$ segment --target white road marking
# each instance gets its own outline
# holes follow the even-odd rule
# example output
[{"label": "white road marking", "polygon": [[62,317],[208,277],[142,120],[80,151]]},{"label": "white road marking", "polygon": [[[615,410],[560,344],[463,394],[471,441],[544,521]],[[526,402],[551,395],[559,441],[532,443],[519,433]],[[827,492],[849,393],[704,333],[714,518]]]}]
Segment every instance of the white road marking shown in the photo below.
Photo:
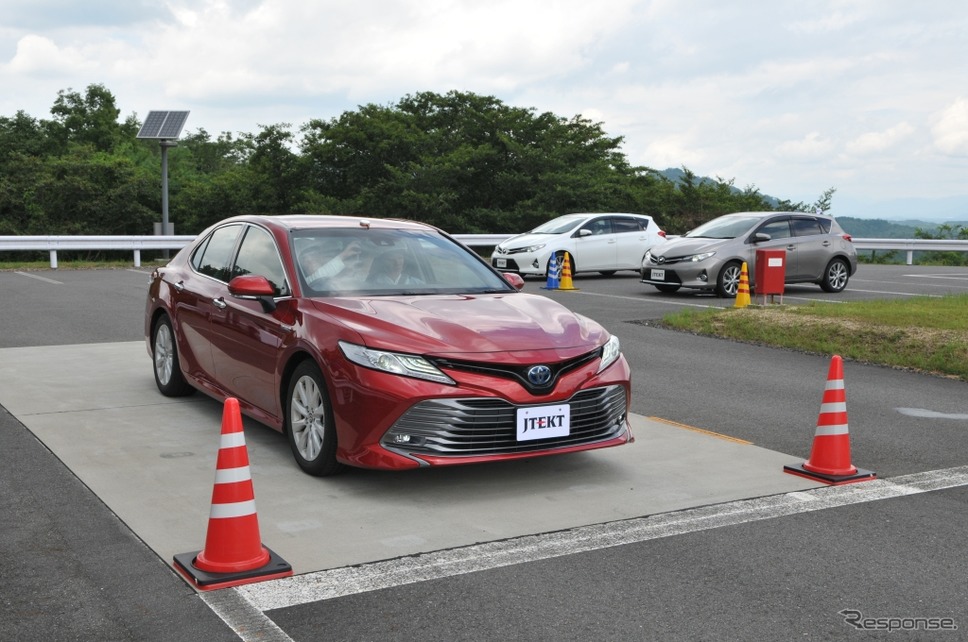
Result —
[{"label": "white road marking", "polygon": [[943,413],[926,409],[912,408],[906,408],[900,407],[896,409],[900,414],[922,418],[939,419],[968,420],[968,414],[958,413]]},{"label": "white road marking", "polygon": [[259,609],[253,606],[244,596],[233,590],[226,589],[202,593],[201,598],[241,639],[247,642],[293,642],[291,638]]},{"label": "white road marking", "polygon": [[15,274],[27,277],[46,282],[52,284],[62,285],[62,282],[51,279],[38,275],[20,271],[16,271]]},{"label": "white road marking", "polygon": [[[708,506],[650,516],[575,528],[563,531],[521,537],[317,572],[231,588],[239,594],[241,602],[261,612],[465,574],[728,526],[927,492],[968,485],[968,466],[837,486],[826,486],[814,489]],[[241,628],[227,618],[227,623],[237,630]],[[243,610],[244,617],[251,617],[250,610]]]}]

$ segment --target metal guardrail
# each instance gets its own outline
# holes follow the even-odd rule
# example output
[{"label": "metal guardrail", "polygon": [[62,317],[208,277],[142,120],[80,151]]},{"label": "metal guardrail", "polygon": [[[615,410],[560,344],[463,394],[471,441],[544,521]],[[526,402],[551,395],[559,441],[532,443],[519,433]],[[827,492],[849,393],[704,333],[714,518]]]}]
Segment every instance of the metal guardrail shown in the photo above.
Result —
[{"label": "metal guardrail", "polygon": [[[135,267],[141,267],[141,250],[178,250],[196,239],[194,235],[161,236],[155,235],[139,236],[0,236],[0,252],[7,251],[39,250],[49,252],[51,268],[57,269],[58,251],[81,250],[133,250]],[[854,238],[853,243],[857,250],[874,250],[905,251],[907,265],[912,264],[914,251],[951,251],[968,252],[968,240],[897,239],[881,238]],[[454,238],[471,247],[492,247],[513,235],[510,234],[455,234]]]},{"label": "metal guardrail", "polygon": [[195,235],[187,236],[164,236],[148,235],[144,236],[0,236],[0,251],[31,250],[49,251],[51,269],[56,269],[58,265],[57,251],[62,250],[129,250],[134,252],[134,266],[141,267],[141,250],[153,250],[180,249],[195,239]]},{"label": "metal guardrail", "polygon": [[913,261],[913,252],[918,251],[956,251],[963,252],[968,251],[968,240],[928,239],[853,238],[853,244],[857,250],[875,250],[906,251],[906,264],[911,265]]}]

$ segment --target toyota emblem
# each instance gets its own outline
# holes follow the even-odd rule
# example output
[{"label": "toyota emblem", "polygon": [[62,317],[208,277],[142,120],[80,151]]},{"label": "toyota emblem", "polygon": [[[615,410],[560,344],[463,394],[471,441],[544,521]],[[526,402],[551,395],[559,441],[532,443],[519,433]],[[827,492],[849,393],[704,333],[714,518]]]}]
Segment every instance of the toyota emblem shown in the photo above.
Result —
[{"label": "toyota emblem", "polygon": [[527,377],[530,383],[536,386],[542,386],[546,385],[550,382],[552,375],[551,369],[545,365],[538,365],[530,368],[527,373]]}]

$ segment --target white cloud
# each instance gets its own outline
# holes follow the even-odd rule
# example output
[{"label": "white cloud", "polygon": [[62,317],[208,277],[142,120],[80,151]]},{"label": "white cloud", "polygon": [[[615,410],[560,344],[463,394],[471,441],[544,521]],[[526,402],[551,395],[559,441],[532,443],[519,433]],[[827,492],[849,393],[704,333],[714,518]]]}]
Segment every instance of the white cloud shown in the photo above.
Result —
[{"label": "white cloud", "polygon": [[849,154],[860,156],[885,152],[911,136],[916,130],[905,121],[883,131],[864,133],[846,144],[846,150]]},{"label": "white cloud", "polygon": [[16,53],[10,63],[10,67],[15,73],[24,74],[57,72],[65,67],[69,68],[72,64],[71,56],[63,54],[54,42],[45,37],[34,35],[26,35],[17,44]]},{"label": "white cloud", "polygon": [[790,160],[796,162],[824,160],[829,160],[836,144],[831,140],[825,138],[818,132],[811,132],[800,139],[781,142],[776,148],[778,161]]},{"label": "white cloud", "polygon": [[952,156],[968,156],[968,98],[960,97],[941,113],[932,129],[935,147],[944,154]]},{"label": "white cloud", "polygon": [[968,53],[968,4],[931,0],[926,7],[893,0],[836,0],[724,3],[712,0],[500,0],[358,0],[354,2],[286,0],[94,0],[80,4],[66,0],[10,0],[0,32],[0,117],[21,110],[43,118],[61,90],[101,83],[115,94],[123,115],[155,109],[190,109],[188,129],[255,132],[260,125],[332,118],[365,103],[388,104],[414,92],[460,90],[495,96],[506,104],[599,121],[610,136],[622,136],[630,163],[660,168],[685,166],[701,175],[720,176],[782,198],[812,202],[828,186],[856,195],[940,196],[965,194],[964,167],[956,161],[968,154],[968,101],[959,82]]}]

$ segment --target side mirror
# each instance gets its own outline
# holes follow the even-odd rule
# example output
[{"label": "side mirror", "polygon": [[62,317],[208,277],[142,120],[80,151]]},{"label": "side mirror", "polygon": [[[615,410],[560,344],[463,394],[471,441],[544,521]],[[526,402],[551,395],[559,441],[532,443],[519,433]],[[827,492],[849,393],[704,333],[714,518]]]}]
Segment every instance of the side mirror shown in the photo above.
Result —
[{"label": "side mirror", "polygon": [[752,240],[753,244],[771,240],[772,237],[768,234],[760,232],[753,235]]},{"label": "side mirror", "polygon": [[259,300],[265,312],[272,312],[277,308],[274,299],[275,292],[272,285],[264,276],[258,275],[242,275],[234,278],[229,282],[228,287],[230,294],[240,299],[247,300]]},{"label": "side mirror", "polygon": [[589,236],[594,235],[592,231],[586,228],[582,228],[578,230],[577,236],[580,238]]},{"label": "side mirror", "polygon": [[502,273],[502,274],[506,281],[513,287],[517,290],[522,290],[524,286],[524,279],[519,274],[515,273],[507,272]]}]

